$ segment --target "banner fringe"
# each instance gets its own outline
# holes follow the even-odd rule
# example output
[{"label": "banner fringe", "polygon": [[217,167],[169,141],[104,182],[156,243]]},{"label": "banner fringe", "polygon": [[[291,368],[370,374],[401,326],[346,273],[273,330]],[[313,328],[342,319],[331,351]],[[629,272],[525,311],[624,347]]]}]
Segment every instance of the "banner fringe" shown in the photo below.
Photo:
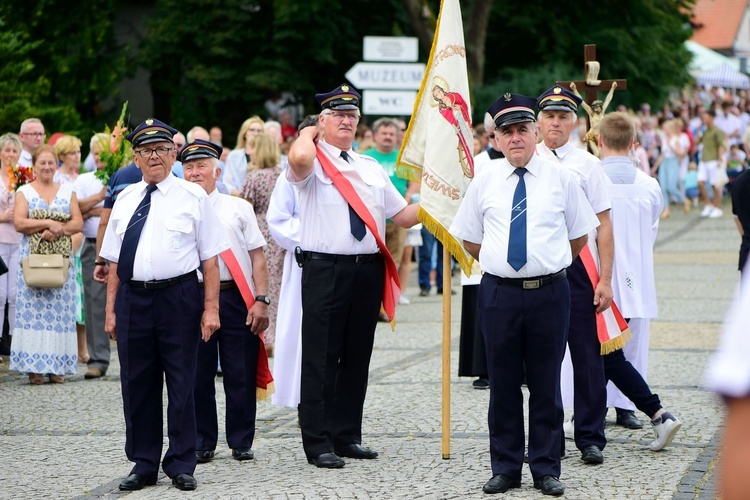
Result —
[{"label": "banner fringe", "polygon": [[440,241],[445,249],[456,259],[463,272],[470,277],[472,266],[474,261],[473,257],[467,255],[461,243],[457,240],[435,219],[424,209],[420,207],[417,217],[424,227]]}]

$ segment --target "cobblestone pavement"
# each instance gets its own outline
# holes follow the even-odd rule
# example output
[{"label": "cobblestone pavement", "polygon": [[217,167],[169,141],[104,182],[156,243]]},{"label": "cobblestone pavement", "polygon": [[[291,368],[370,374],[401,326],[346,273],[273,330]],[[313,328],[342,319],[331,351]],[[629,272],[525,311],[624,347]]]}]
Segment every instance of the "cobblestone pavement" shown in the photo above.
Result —
[{"label": "cobblestone pavement", "polygon": [[[378,327],[364,417],[364,444],[380,452],[380,458],[370,461],[349,460],[342,470],[321,470],[307,464],[303,454],[295,410],[259,403],[254,461],[234,462],[225,443],[220,443],[215,460],[196,469],[199,486],[191,498],[259,498],[282,499],[324,498],[393,499],[409,498],[444,499],[485,497],[480,488],[491,475],[486,417],[489,391],[472,390],[470,379],[456,377],[460,310],[460,286],[452,307],[451,447],[450,460],[441,458],[441,296],[418,297],[414,274],[407,292],[412,304],[399,307],[395,334],[382,322]],[[648,451],[652,430],[633,431],[614,426],[614,410],[609,412],[606,431],[609,440],[603,466],[583,465],[571,441],[561,470],[567,498],[714,498],[718,446],[723,412],[720,402],[700,387],[705,365],[718,337],[720,325],[739,278],[736,267],[739,239],[728,209],[721,220],[700,219],[696,210],[687,216],[677,212],[661,224],[656,257],[660,318],[652,324],[649,380],[665,406],[685,423],[671,446],[660,453]],[[0,368],[0,498],[106,498],[124,496],[116,487],[131,467],[123,452],[125,437],[119,383],[119,366],[115,357],[106,378],[85,382],[82,368],[63,385],[29,386],[27,379],[7,370],[8,360]],[[172,487],[168,478],[162,474],[156,486],[128,494],[128,498],[156,499],[181,498],[186,495]],[[511,490],[513,498],[539,498],[526,467],[521,490]]]}]

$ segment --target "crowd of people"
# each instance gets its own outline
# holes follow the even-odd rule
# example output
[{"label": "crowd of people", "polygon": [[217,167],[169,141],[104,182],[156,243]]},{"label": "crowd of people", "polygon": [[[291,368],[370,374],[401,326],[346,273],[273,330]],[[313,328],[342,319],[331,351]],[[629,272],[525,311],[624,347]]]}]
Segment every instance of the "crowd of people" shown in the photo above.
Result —
[{"label": "crowd of people", "polygon": [[[379,453],[362,445],[362,414],[376,321],[393,321],[396,307],[408,306],[414,297],[393,294],[390,282],[407,289],[413,260],[418,262],[419,297],[443,293],[442,244],[416,222],[420,183],[400,179],[395,168],[407,125],[401,118],[380,118],[368,126],[359,115],[359,94],[346,84],[316,96],[322,110],[294,125],[289,111],[269,103],[269,121],[254,115],[243,122],[232,150],[223,146],[222,129],[196,126],[183,133],[152,117],[128,133],[134,161],[116,172],[105,186],[95,174],[111,136],[97,133],[89,139],[89,156],[82,161],[80,138],[56,133],[49,141],[42,121],[29,117],[17,133],[0,135],[0,256],[9,271],[0,277],[0,302],[7,305],[11,369],[27,375],[30,384],[63,383],[85,363],[87,381],[105,376],[110,364],[110,338],[117,341],[126,427],[126,454],[136,464],[119,489],[135,491],[156,482],[159,463],[179,490],[196,489],[195,466],[212,460],[219,440],[214,379],[221,372],[226,399],[226,438],[235,460],[252,460],[256,399],[270,395],[274,404],[298,408],[303,447],[309,463],[322,468],[344,467],[343,457],[373,460]],[[646,104],[635,112],[622,109],[601,119],[598,148],[601,160],[585,151],[586,121],[577,117],[580,96],[556,85],[536,99],[509,93],[494,103],[474,132],[476,182],[472,183],[451,230],[481,265],[481,275],[463,293],[460,376],[480,377],[472,386],[491,391],[489,421],[492,474],[483,491],[496,494],[519,486],[525,447],[520,387],[524,382],[536,398],[529,415],[528,456],[535,487],[550,495],[563,494],[559,458],[565,454],[564,437],[572,439],[587,464],[604,462],[606,408],[616,407],[618,424],[641,429],[635,408],[646,414],[655,432],[652,451],[668,447],[681,425],[646,384],[649,319],[656,317],[652,249],[659,220],[669,217],[674,203],[687,213],[702,204],[701,217],[722,218],[722,197],[746,166],[750,150],[750,102],[745,95],[695,90],[653,114]],[[30,255],[62,255],[67,278],[59,286],[39,288],[27,284]],[[161,458],[161,390],[167,380],[169,448]],[[640,214],[641,226],[625,223],[627,211]],[[599,314],[617,328],[599,332]],[[641,241],[638,251],[617,244],[628,239]],[[34,176],[21,180],[18,167],[32,167]],[[563,408],[572,408],[574,417],[563,423]],[[549,343],[550,349],[537,353],[537,342]],[[272,378],[267,357],[275,357]]]}]

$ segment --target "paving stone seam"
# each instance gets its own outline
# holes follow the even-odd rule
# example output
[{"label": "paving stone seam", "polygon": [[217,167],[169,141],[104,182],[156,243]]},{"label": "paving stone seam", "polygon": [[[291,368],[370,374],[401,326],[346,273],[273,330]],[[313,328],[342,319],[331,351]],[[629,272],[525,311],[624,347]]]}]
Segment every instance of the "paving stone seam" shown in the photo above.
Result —
[{"label": "paving stone seam", "polygon": [[687,468],[685,474],[676,488],[676,493],[672,496],[673,500],[678,500],[686,497],[686,494],[692,493],[694,498],[702,500],[716,498],[717,493],[716,482],[716,476],[719,452],[723,430],[723,424],[716,431],[707,444],[700,446],[695,446],[704,448],[689,468]]}]

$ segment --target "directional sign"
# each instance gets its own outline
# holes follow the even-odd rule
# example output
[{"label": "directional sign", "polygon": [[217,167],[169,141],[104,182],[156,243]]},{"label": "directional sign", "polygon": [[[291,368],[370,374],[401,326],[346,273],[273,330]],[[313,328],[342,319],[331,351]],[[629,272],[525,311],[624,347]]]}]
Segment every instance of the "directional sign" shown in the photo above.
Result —
[{"label": "directional sign", "polygon": [[408,90],[395,91],[393,90],[363,90],[363,113],[367,115],[386,115],[390,116],[399,115],[412,115],[414,104],[416,100],[417,92]]},{"label": "directional sign", "polygon": [[346,77],[357,89],[392,89],[397,90],[412,89],[416,90],[420,88],[426,65],[419,63],[378,63],[358,62],[346,73]]},{"label": "directional sign", "polygon": [[385,37],[365,36],[363,40],[363,60],[368,61],[412,62],[418,61],[418,39],[415,37]]}]

